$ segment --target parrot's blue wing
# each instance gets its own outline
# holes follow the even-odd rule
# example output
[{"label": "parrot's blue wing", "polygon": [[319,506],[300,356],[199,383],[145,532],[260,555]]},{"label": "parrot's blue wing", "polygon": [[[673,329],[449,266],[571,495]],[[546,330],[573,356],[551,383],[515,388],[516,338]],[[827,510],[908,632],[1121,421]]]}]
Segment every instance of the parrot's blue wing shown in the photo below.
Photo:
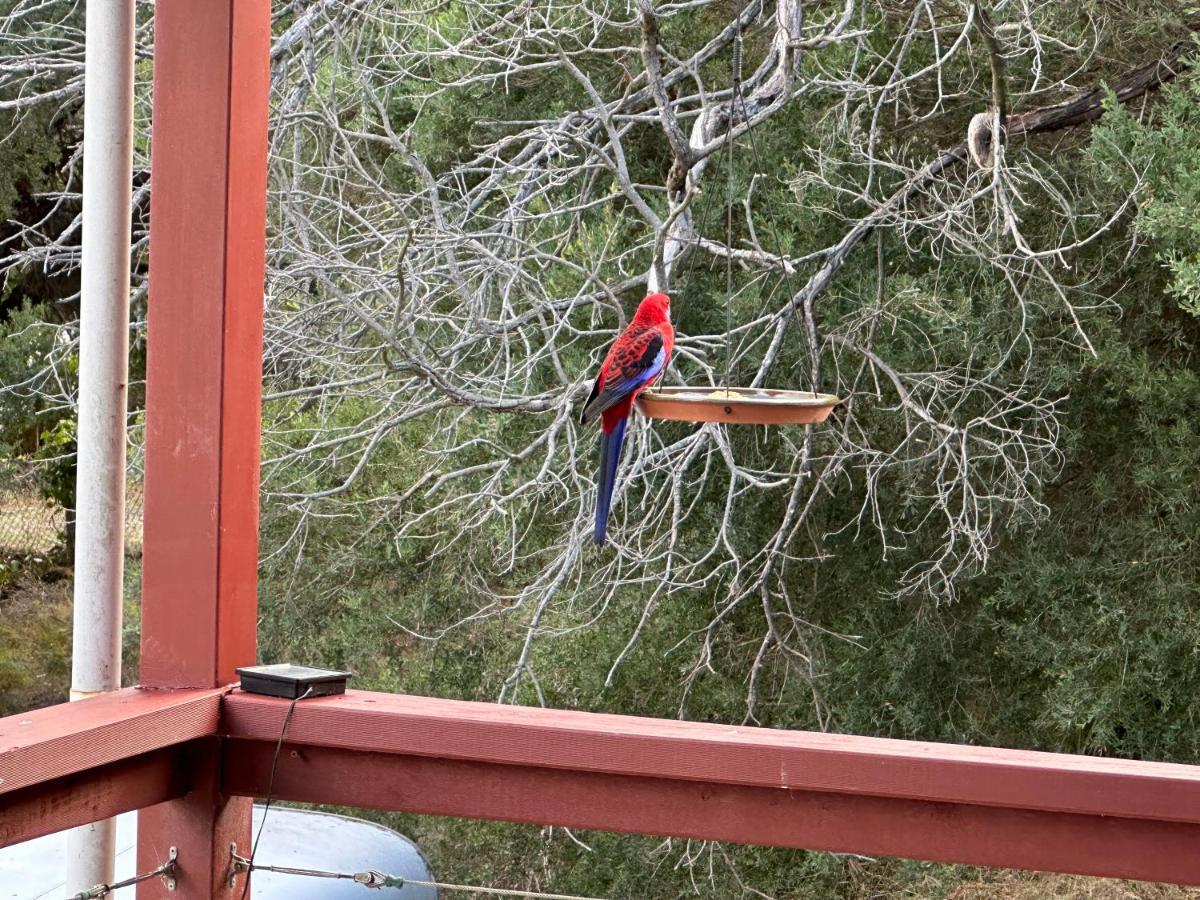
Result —
[{"label": "parrot's blue wing", "polygon": [[630,348],[624,359],[620,353],[613,361],[614,369],[607,379],[598,378],[581,414],[581,423],[586,424],[592,421],[606,410],[616,405],[660,375],[666,363],[666,349],[662,334],[654,333],[641,348]]}]

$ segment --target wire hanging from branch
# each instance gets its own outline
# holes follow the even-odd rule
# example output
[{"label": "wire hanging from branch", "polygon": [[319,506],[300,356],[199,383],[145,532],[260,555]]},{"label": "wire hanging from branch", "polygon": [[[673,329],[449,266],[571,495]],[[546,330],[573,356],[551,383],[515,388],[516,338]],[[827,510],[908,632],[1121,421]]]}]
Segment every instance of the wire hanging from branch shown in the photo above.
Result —
[{"label": "wire hanging from branch", "polygon": [[726,131],[727,176],[726,181],[726,230],[725,237],[727,251],[725,255],[726,293],[725,302],[726,324],[724,388],[728,391],[732,375],[733,347],[732,335],[734,326],[733,316],[733,216],[735,183],[734,160],[734,119],[736,107],[740,104],[741,112],[745,117],[745,103],[742,94],[742,64],[743,38],[740,20],[737,20],[732,49],[732,86]]}]

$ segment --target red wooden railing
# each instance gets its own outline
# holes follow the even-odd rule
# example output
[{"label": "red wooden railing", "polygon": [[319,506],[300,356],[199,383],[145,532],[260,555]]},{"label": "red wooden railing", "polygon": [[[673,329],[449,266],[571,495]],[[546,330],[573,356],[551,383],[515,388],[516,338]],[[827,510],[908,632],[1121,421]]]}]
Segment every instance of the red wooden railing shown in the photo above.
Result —
[{"label": "red wooden railing", "polygon": [[[235,667],[255,662],[258,471],[269,29],[269,0],[159,0],[156,14],[150,335],[141,687],[0,720],[0,846],[139,808],[139,870],[153,869],[177,847],[176,898],[240,897],[245,875],[232,877],[232,846],[244,854],[249,845],[250,797],[264,794],[287,703],[230,689]],[[273,788],[278,798],[429,813],[1200,884],[1200,767],[499,706],[355,692],[297,705]],[[161,885],[153,880],[138,886],[141,898],[160,897]]]}]

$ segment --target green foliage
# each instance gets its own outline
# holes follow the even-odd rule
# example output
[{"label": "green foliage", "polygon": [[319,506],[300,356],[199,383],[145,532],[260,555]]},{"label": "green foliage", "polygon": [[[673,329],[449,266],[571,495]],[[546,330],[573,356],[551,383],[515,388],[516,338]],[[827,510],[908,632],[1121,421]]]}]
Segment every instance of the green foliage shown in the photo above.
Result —
[{"label": "green foliage", "polygon": [[[47,365],[55,332],[43,319],[44,310],[27,304],[11,312],[6,321],[0,319],[0,383],[8,388],[0,392],[0,463],[7,460],[36,460],[39,489],[44,499],[67,510],[66,529],[60,538],[64,555],[69,557],[73,547],[73,510],[75,505],[76,477],[75,448],[76,419],[71,411],[53,407],[46,402],[44,389],[49,370]],[[74,375],[77,363],[71,358],[65,367],[67,375]]]},{"label": "green foliage", "polygon": [[[46,558],[28,556],[0,561],[0,717],[67,700],[70,683],[71,617],[72,578],[70,570]],[[122,682],[127,685],[137,683],[139,627],[140,562],[127,559],[125,569]]]},{"label": "green foliage", "polygon": [[67,573],[55,570],[43,559],[30,558],[23,560],[10,560],[0,563],[0,716],[9,715],[30,708],[65,699],[69,680],[70,638],[70,581],[66,579]]},{"label": "green foliage", "polygon": [[65,511],[65,525],[60,537],[60,552],[63,558],[72,560],[74,552],[77,463],[77,420],[73,417],[60,418],[51,428],[42,432],[40,444],[34,456],[38,461],[39,487],[44,498]]},{"label": "green foliage", "polygon": [[[0,222],[7,222],[21,212],[21,207],[35,195],[61,186],[61,176],[59,172],[63,154],[60,134],[63,124],[50,108],[39,108],[18,118],[16,114],[0,111],[0,134],[7,136],[0,143],[0,172],[5,173],[0,179]],[[0,39],[0,53],[4,40]]]},{"label": "green foliage", "polygon": [[1123,162],[1143,172],[1147,185],[1140,203],[1136,223],[1137,231],[1151,242],[1156,256],[1170,272],[1169,293],[1177,299],[1181,308],[1200,317],[1200,218],[1200,167],[1195,163],[1200,156],[1200,79],[1186,78],[1179,83],[1168,86],[1153,121],[1142,121],[1110,97],[1105,125],[1098,135],[1111,177],[1118,177]]},{"label": "green foliage", "polygon": [[[0,273],[0,465],[12,458],[36,458],[47,461],[39,469],[41,492],[49,501],[74,503],[74,422],[70,411],[46,399],[61,386],[54,381],[49,363],[59,317],[52,303],[63,296],[61,278],[31,265],[16,265]],[[70,211],[51,212],[52,204],[45,195],[65,187],[63,165],[77,136],[78,104],[45,104],[21,110],[0,110],[0,253],[6,256],[21,250],[20,225],[38,223],[41,233],[50,233]],[[49,3],[41,10],[48,16],[53,15],[59,27],[82,26],[83,10],[66,3]],[[0,59],[18,43],[21,34],[6,31],[0,38]],[[8,15],[19,5],[13,0],[0,0],[0,14]],[[68,360],[58,374],[69,379],[74,376],[74,363]],[[42,78],[54,80],[56,67],[48,66]],[[6,89],[0,98],[7,101],[15,97]]]},{"label": "green foliage", "polygon": [[9,456],[29,448],[29,433],[46,421],[47,412],[38,397],[36,373],[43,368],[50,353],[54,330],[45,326],[41,310],[26,304],[12,311],[6,319],[0,319],[0,383],[10,389],[0,391],[0,456]]},{"label": "green foliage", "polygon": [[[846,732],[1179,761],[1200,761],[1200,732],[1191,700],[1200,690],[1200,611],[1197,606],[1200,512],[1194,470],[1200,455],[1200,374],[1195,349],[1200,336],[1189,272],[1200,213],[1200,121],[1190,83],[1172,90],[1147,121],[1112,109],[1085,150],[1071,151],[1082,195],[1098,211],[1112,210],[1138,170],[1149,182],[1135,224],[1145,243],[1133,256],[1110,257],[1109,244],[1083,250],[1076,261],[1112,305],[1086,317],[1099,353],[1090,360],[1073,351],[1032,354],[1017,361],[1049,394],[1070,396],[1062,441],[1067,463],[1045,492],[1046,516],[1013,524],[986,575],[964,583],[953,607],[885,598],[924,538],[888,555],[869,532],[826,534],[827,561],[791,568],[789,591],[804,599],[817,692],[834,729]],[[480,582],[495,536],[449,516],[442,524],[454,550],[443,555],[388,538],[388,525],[357,506],[341,517],[303,525],[304,554],[264,570],[262,657],[350,667],[360,686],[470,699],[495,699],[512,664],[530,609],[506,609],[503,600],[464,627],[444,630],[480,609],[480,593],[509,597],[540,569],[536,558],[516,560],[504,576]],[[679,843],[666,850],[655,840],[586,833],[578,835],[594,852],[532,828],[387,814],[378,817],[419,837],[443,873],[464,879],[618,897],[740,896],[741,882],[778,897],[948,896],[976,870],[893,861],[854,861],[822,854],[742,848],[689,850],[716,854],[713,881],[696,882]],[[539,684],[524,683],[518,703],[740,722],[746,716],[746,680],[764,629],[758,608],[739,609],[728,621],[733,637],[715,646],[709,669],[695,677],[691,652],[680,640],[703,630],[722,598],[722,584],[660,599],[640,639],[608,682],[611,667],[641,618],[649,594],[630,585],[601,611],[594,589],[584,586],[549,607],[542,628],[557,637],[534,643],[531,659]],[[931,345],[954,359],[999,350],[1010,294],[971,264],[911,252],[888,254],[885,277],[899,322],[882,340],[890,357],[918,364]],[[782,665],[769,665],[758,688],[757,720],[771,727],[818,728],[811,687]],[[420,465],[430,422],[412,421],[400,429],[354,490],[375,497],[397,489],[388,473]],[[841,227],[791,210],[783,182],[757,188],[774,208],[772,240],[794,252],[828,241]],[[718,330],[724,315],[721,269],[702,262],[685,275],[684,333]],[[877,285],[873,254],[861,252],[826,299],[831,314]],[[473,415],[461,418],[461,431],[503,446],[519,446],[527,420]],[[750,463],[791,451],[796,435],[781,429],[737,436],[739,457]],[[759,154],[798,174],[797,189],[819,190],[799,177],[807,161],[788,154],[795,135],[784,128],[760,136]],[[714,478],[712,503],[699,503],[678,535],[682,553],[708,538],[724,487]],[[558,532],[552,504],[528,500],[530,547],[549,546]],[[767,499],[730,538],[751,547],[781,512]],[[840,490],[824,500],[816,531],[844,523],[859,495]],[[267,509],[264,546],[298,539],[292,510]],[[1059,307],[1048,297],[1028,326],[1042,336],[1062,331]],[[576,236],[582,254],[623,225],[593,221]],[[883,498],[906,515],[916,513],[910,484],[897,482]],[[752,289],[739,296],[733,315],[742,319],[760,308],[765,294]],[[305,487],[336,487],[354,464],[349,460]],[[894,427],[882,413],[859,420],[879,429]],[[439,500],[417,494],[409,502],[414,513]],[[1129,222],[1120,221],[1111,236],[1119,247]],[[687,426],[659,425],[664,441]],[[739,192],[748,188],[750,170],[736,172]],[[1035,234],[1040,220],[1030,211],[1022,225]]]}]

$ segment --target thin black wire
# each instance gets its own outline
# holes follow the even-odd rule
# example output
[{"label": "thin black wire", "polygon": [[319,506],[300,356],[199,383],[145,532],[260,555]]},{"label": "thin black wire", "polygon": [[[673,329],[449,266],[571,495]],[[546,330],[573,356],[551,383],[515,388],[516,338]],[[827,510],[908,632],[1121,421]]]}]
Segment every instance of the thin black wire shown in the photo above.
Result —
[{"label": "thin black wire", "polygon": [[743,117],[745,113],[745,104],[741,89],[742,73],[742,34],[739,17],[737,21],[732,51],[732,88],[726,132],[727,178],[726,189],[726,300],[725,304],[726,320],[726,340],[724,385],[727,392],[730,387],[733,357],[733,273],[733,212],[735,183],[734,158],[734,114],[736,106],[740,100]]},{"label": "thin black wire", "polygon": [[[694,283],[693,271],[701,266],[696,260],[701,256],[696,252],[699,248],[713,212],[713,204],[705,194],[701,193],[700,199],[693,205],[696,212],[693,229],[694,237],[690,243],[691,249],[688,253],[686,261],[686,267],[681,267],[679,275],[671,287],[671,294],[678,296],[682,296],[685,286]],[[714,266],[711,262],[706,268],[711,272]]]},{"label": "thin black wire", "polygon": [[[735,102],[741,94],[743,40],[739,14],[736,24],[732,61],[733,82],[731,88],[729,115],[729,126],[726,133],[728,178],[726,193],[726,247],[732,248],[733,164],[733,151],[731,137]],[[688,254],[687,265],[682,268],[671,293],[683,293],[684,285],[693,282],[693,270],[700,266],[697,253],[710,220],[715,205],[703,192],[696,206],[697,215],[693,232],[692,251]],[[732,331],[732,257],[726,254],[726,295],[725,312],[727,337]],[[724,381],[727,388],[731,377],[731,363],[730,348],[727,342]],[[717,262],[713,261],[704,267],[711,273]],[[745,97],[741,97],[743,112],[745,108]]]},{"label": "thin black wire", "polygon": [[[733,249],[732,235],[733,197],[735,185],[733,132],[735,112],[739,103],[742,114],[746,118],[746,102],[743,89],[743,33],[739,16],[736,22],[731,64],[732,80],[726,136],[727,173],[726,200],[726,247],[729,252]],[[683,291],[685,283],[691,282],[693,271],[697,266],[695,250],[699,248],[714,205],[703,195],[697,205],[698,220],[696,224],[693,251],[672,288],[672,293]],[[726,344],[724,382],[727,390],[732,377],[734,351],[732,338],[733,324],[732,252],[726,253]],[[795,274],[789,275],[775,216],[767,214],[767,225],[782,260],[782,275],[765,294],[757,314],[761,316],[778,292]],[[762,155],[754,129],[748,129],[750,148],[757,170],[762,170]],[[714,267],[711,263],[707,268],[711,272]]]},{"label": "thin black wire", "polygon": [[[787,264],[775,217],[769,211],[765,219],[781,261],[782,276],[765,296],[757,314],[761,316],[781,287],[789,281],[795,275],[789,275],[786,268]],[[757,129],[751,128],[746,131],[750,142],[750,147],[757,171],[763,170],[762,156],[755,133]],[[811,391],[817,392],[817,385],[814,381],[810,386]],[[743,115],[745,110],[743,97]],[[814,367],[817,361],[813,361]]]},{"label": "thin black wire", "polygon": [[[735,175],[733,160],[734,139],[733,141],[735,104],[740,104],[743,119],[749,122],[742,82],[743,68],[743,34],[739,24],[735,34],[732,50],[732,86],[727,134],[727,171],[726,258],[726,365],[725,380],[727,390],[732,376],[733,360],[735,356],[732,337],[733,327],[732,255],[733,245],[732,224]],[[781,260],[782,275],[765,294],[757,315],[762,314],[779,291],[789,281],[783,249],[774,215],[767,214],[767,224]],[[763,171],[762,156],[754,128],[748,128],[747,133],[756,171]]]},{"label": "thin black wire", "polygon": [[[269,777],[262,818],[256,835],[252,845],[249,860],[249,868],[252,869],[258,845],[262,835],[271,803],[278,762],[285,736],[297,703],[311,694],[313,688],[311,684],[305,692],[292,700],[286,713],[274,753]],[[250,882],[250,871],[247,871],[240,900],[246,900]]]}]

